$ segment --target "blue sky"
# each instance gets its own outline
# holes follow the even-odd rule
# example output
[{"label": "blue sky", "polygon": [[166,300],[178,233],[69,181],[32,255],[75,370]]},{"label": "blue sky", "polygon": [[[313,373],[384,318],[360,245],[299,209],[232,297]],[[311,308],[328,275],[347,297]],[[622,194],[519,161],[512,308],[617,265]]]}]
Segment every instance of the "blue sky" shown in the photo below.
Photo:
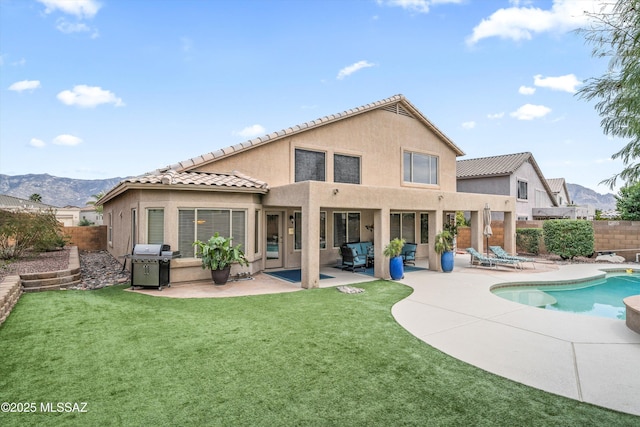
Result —
[{"label": "blue sky", "polygon": [[583,11],[601,7],[602,0],[300,0],[278,1],[134,0],[0,0],[0,173],[11,175],[39,173],[82,179],[98,179],[139,174],[271,132],[402,93],[467,154],[462,159],[531,151],[547,179],[561,177],[604,193],[609,190],[597,183],[622,169],[622,163],[609,157],[626,143],[603,135],[594,107],[574,94],[588,78],[602,75],[608,62],[591,57],[592,46],[572,29],[586,25]]}]

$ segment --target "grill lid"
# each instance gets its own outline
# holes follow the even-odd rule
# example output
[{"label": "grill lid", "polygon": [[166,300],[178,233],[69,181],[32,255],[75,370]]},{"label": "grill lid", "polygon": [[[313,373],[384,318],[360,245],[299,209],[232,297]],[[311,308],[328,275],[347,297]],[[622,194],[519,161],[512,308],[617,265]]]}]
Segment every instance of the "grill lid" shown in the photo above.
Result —
[{"label": "grill lid", "polygon": [[133,249],[133,255],[138,256],[159,256],[161,252],[162,246],[161,244],[136,244]]}]

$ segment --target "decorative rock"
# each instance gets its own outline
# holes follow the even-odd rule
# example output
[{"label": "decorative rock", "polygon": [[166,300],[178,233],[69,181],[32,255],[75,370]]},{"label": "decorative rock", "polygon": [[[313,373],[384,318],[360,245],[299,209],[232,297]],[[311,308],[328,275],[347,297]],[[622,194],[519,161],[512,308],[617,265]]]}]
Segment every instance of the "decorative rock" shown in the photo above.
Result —
[{"label": "decorative rock", "polygon": [[350,294],[361,293],[365,291],[364,289],[345,285],[341,285],[343,286],[338,286],[336,289],[340,292]]},{"label": "decorative rock", "polygon": [[596,262],[604,262],[619,263],[623,263],[625,262],[625,258],[621,256],[618,256],[614,254],[610,254],[606,255],[600,255],[596,257]]}]

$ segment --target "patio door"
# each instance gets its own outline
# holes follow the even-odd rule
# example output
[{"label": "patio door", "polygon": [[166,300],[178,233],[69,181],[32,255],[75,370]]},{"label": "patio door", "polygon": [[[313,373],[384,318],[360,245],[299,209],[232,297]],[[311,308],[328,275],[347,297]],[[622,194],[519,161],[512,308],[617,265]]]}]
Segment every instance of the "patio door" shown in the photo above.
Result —
[{"label": "patio door", "polygon": [[283,266],[282,255],[282,248],[284,240],[282,234],[282,220],[283,214],[280,212],[266,212],[266,236],[265,240],[266,244],[266,259],[265,268],[280,268]]}]

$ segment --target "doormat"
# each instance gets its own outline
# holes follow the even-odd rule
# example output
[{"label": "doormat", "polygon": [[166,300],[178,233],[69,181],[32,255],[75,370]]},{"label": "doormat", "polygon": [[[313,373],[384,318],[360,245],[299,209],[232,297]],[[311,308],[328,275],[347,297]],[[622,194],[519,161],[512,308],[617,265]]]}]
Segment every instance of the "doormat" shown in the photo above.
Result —
[{"label": "doormat", "polygon": [[[293,283],[301,282],[301,269],[295,269],[293,270],[284,270],[268,272],[265,271],[264,273]],[[333,278],[335,277],[323,274],[320,274],[320,279],[326,279]]]}]

